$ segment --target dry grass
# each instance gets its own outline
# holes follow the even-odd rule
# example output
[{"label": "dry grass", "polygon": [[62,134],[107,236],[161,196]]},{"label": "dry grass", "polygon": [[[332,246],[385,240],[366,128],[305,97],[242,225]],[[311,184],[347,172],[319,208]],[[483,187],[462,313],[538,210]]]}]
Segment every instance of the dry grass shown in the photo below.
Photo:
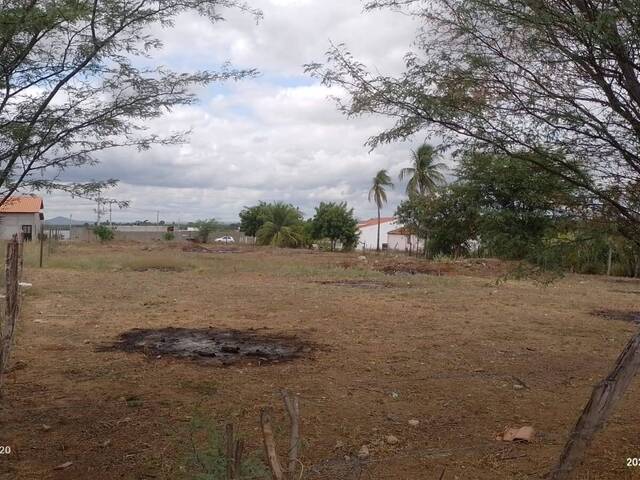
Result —
[{"label": "dry grass", "polygon": [[[277,404],[280,387],[301,393],[305,465],[320,472],[308,478],[346,479],[359,468],[368,479],[437,478],[444,467],[448,478],[479,480],[539,478],[551,465],[595,382],[604,376],[627,339],[638,328],[632,323],[591,314],[595,311],[637,311],[639,281],[570,275],[545,288],[526,280],[495,284],[499,265],[467,267],[448,263],[447,275],[386,275],[374,269],[394,259],[371,256],[366,264],[353,255],[263,249],[237,254],[188,253],[169,245],[78,245],[62,247],[40,269],[28,267],[24,275],[34,286],[27,295],[14,358],[26,366],[11,373],[0,409],[1,441],[10,443],[18,454],[0,459],[0,479],[39,479],[188,478],[182,450],[189,445],[186,426],[195,409],[207,412],[217,424],[233,419],[247,435],[248,449],[261,449],[257,420],[260,406]],[[277,365],[210,368],[188,362],[119,352],[98,352],[96,347],[112,342],[121,332],[134,328],[172,327],[255,329],[269,333],[295,335],[319,346],[310,359]],[[603,434],[598,436],[577,478],[630,479],[639,473],[626,469],[625,458],[640,451],[638,389],[635,385]],[[497,443],[494,435],[507,425],[532,424],[539,433],[531,445]],[[368,445],[372,456],[363,465],[353,461],[362,444]],[[279,441],[282,445],[286,421],[280,413],[276,418]],[[75,464],[60,473],[52,468],[68,460]],[[401,441],[394,446],[383,441],[391,433]],[[421,421],[417,427],[407,424],[411,418]],[[381,282],[385,288],[363,288]]]}]

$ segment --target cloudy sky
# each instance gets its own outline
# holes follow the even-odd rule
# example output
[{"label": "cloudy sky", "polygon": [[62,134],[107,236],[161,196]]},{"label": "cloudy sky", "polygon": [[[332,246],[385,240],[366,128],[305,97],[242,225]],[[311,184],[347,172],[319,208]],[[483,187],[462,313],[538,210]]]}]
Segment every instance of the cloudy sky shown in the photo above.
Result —
[{"label": "cloudy sky", "polygon": [[[226,22],[214,24],[193,15],[180,16],[173,29],[157,31],[165,47],[154,54],[154,61],[178,70],[212,69],[228,60],[236,67],[254,67],[261,73],[257,78],[231,84],[210,86],[199,91],[199,104],[177,109],[152,123],[149,127],[158,132],[192,129],[189,143],[180,146],[155,148],[147,152],[122,150],[103,155],[101,165],[83,173],[88,178],[119,178],[122,184],[108,196],[131,201],[131,208],[113,213],[113,221],[155,220],[157,212],[164,221],[185,221],[213,217],[225,221],[236,221],[242,207],[260,201],[282,200],[298,205],[307,216],[320,201],[348,201],[360,219],[371,217],[376,212],[366,199],[369,184],[377,169],[388,168],[395,179],[400,168],[407,164],[413,142],[394,144],[369,152],[363,143],[387,124],[388,120],[377,118],[347,119],[338,112],[328,95],[335,94],[304,73],[303,64],[322,60],[331,43],[345,43],[358,59],[384,73],[401,72],[404,54],[410,49],[417,26],[410,17],[392,12],[363,12],[361,0],[260,0],[251,3],[263,11],[264,17],[257,25],[251,16],[232,11],[225,12]],[[95,219],[94,204],[55,193],[45,198],[46,214],[49,218],[59,215],[85,220]],[[401,197],[403,187],[397,184],[385,213],[391,214]]]}]

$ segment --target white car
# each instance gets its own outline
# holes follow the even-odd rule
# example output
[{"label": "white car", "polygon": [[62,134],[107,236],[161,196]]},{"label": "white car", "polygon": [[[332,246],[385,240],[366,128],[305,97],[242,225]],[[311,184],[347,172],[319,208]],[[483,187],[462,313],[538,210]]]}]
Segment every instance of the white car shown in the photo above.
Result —
[{"label": "white car", "polygon": [[230,236],[224,236],[222,237],[216,238],[215,241],[217,243],[234,243],[234,238]]}]

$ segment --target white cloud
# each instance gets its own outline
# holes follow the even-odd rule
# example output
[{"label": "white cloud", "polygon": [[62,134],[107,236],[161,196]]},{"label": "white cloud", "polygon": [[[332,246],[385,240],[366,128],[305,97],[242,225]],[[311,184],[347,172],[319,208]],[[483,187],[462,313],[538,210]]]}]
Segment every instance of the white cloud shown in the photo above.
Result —
[{"label": "white cloud", "polygon": [[[189,15],[180,18],[174,29],[160,31],[165,47],[156,59],[175,68],[206,68],[227,59],[236,65],[257,67],[263,74],[252,80],[201,90],[201,104],[180,108],[147,124],[152,132],[164,133],[174,130],[192,129],[189,144],[154,149],[146,152],[120,150],[104,154],[99,167],[69,173],[75,179],[116,177],[123,182],[113,195],[132,201],[132,209],[114,212],[114,221],[153,218],[157,209],[165,220],[192,220],[206,216],[233,222],[242,207],[263,200],[285,200],[300,206],[309,215],[320,201],[347,201],[361,218],[374,215],[374,208],[366,201],[369,182],[379,168],[389,168],[393,176],[408,161],[410,144],[396,144],[382,147],[371,153],[363,145],[367,139],[388,125],[388,120],[380,118],[347,119],[338,112],[328,95],[339,95],[340,91],[323,87],[304,75],[302,64],[322,60],[330,41],[346,43],[356,56],[386,72],[396,72],[402,68],[402,57],[411,46],[416,27],[407,17],[389,12],[362,13],[362,4],[354,0],[261,0],[255,5],[264,11],[265,18],[257,26],[251,17],[230,11],[227,22],[212,25],[204,19]],[[51,195],[45,203],[48,217],[73,213],[74,218],[92,219],[92,207],[87,201],[71,200],[62,195]],[[391,196],[387,213],[392,213],[403,189],[399,185]]]}]

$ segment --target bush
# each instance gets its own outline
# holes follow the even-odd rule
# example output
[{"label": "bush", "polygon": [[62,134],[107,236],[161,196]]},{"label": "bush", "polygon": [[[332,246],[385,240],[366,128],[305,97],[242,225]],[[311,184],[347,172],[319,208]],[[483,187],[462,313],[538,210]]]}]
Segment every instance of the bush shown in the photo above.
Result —
[{"label": "bush", "polygon": [[104,225],[99,225],[94,228],[94,233],[98,239],[102,242],[113,240],[114,236],[114,233],[112,229]]},{"label": "bush", "polygon": [[167,232],[163,235],[163,239],[166,241],[173,241],[175,238],[175,236],[173,232]]}]

